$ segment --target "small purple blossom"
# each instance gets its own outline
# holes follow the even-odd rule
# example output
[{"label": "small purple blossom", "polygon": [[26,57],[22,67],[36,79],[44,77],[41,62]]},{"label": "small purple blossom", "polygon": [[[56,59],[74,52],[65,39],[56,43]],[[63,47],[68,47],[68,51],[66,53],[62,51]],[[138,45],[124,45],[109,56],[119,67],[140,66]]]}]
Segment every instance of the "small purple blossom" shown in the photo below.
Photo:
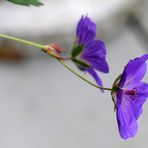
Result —
[{"label": "small purple blossom", "polygon": [[83,69],[90,74],[95,80],[99,86],[103,86],[102,82],[99,76],[97,75],[96,70],[106,73],[108,73],[109,70],[108,65],[105,58],[106,56],[106,51],[105,46],[103,42],[99,40],[93,40],[95,41],[90,41],[85,44],[83,48],[83,50],[79,57],[80,59],[80,60],[84,61],[90,65],[90,67],[88,68]]},{"label": "small purple blossom", "polygon": [[103,41],[99,40],[94,40],[94,39],[96,35],[96,26],[94,22],[88,17],[86,16],[82,16],[82,17],[78,23],[76,31],[77,38],[76,43],[73,49],[73,51],[77,53],[76,56],[72,56],[76,59],[85,63],[90,66],[78,65],[77,63],[77,65],[80,69],[89,73],[95,80],[99,86],[101,86],[103,85],[101,80],[98,75],[97,76],[96,70],[106,73],[110,72],[109,71],[108,65],[106,61],[106,49],[104,44]]},{"label": "small purple blossom", "polygon": [[141,81],[145,74],[146,70],[146,63],[145,63],[148,58],[148,54],[146,54],[141,57],[135,58],[134,60],[130,60],[126,66],[121,76],[121,78],[118,84],[115,84],[115,86],[113,86],[113,90],[115,88],[116,89],[114,92],[116,98],[115,102],[116,112],[118,127],[120,135],[123,139],[126,139],[130,137],[134,137],[137,132],[138,127],[137,124],[137,120],[141,114],[142,112],[142,106],[148,96],[148,84],[141,82]]}]

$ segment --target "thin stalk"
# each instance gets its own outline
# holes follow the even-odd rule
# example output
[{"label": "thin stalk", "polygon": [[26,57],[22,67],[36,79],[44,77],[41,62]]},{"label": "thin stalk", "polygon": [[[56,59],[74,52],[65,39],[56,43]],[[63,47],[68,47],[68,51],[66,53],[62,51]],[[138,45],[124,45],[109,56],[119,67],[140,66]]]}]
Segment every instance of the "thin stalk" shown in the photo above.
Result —
[{"label": "thin stalk", "polygon": [[[42,45],[37,43],[32,42],[18,38],[9,36],[8,35],[0,34],[0,38],[3,38],[12,40],[22,43],[36,47],[41,49],[46,52],[47,52],[47,51],[49,48],[49,46]],[[50,55],[59,61],[62,65],[74,74],[89,84],[97,88],[104,89],[105,90],[112,91],[112,89],[110,88],[102,87],[94,84],[86,79],[78,73],[76,72],[72,69],[65,63],[64,62],[64,61],[58,58],[53,56],[54,55]]]},{"label": "thin stalk", "polygon": [[45,51],[49,48],[48,47],[37,43],[35,43],[25,40],[19,38],[8,36],[9,35],[0,34],[0,38],[3,38],[12,40],[26,44],[39,48]]},{"label": "thin stalk", "polygon": [[105,90],[112,91],[112,89],[110,88],[108,88],[96,85],[86,79],[78,73],[76,72],[67,65],[63,60],[59,59],[57,59],[61,64],[74,74],[89,84],[97,88],[104,89]]}]

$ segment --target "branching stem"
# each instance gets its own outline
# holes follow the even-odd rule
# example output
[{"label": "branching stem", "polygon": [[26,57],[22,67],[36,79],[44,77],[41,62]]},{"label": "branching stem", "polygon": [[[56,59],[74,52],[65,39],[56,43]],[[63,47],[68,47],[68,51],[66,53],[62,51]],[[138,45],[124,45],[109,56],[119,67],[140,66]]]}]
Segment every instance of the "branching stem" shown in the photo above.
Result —
[{"label": "branching stem", "polygon": [[[0,38],[2,38],[16,41],[22,43],[36,47],[41,49],[42,51],[47,52],[47,51],[50,47],[51,46],[47,46],[36,43],[29,41],[14,37],[3,34],[0,34]],[[89,84],[97,88],[103,89],[105,90],[112,91],[112,89],[110,88],[108,88],[96,85],[89,81],[85,78],[75,71],[64,62],[64,61],[57,57],[54,57],[52,54],[51,56],[56,59],[66,68],[74,74]],[[69,57],[67,60],[70,59]]]}]

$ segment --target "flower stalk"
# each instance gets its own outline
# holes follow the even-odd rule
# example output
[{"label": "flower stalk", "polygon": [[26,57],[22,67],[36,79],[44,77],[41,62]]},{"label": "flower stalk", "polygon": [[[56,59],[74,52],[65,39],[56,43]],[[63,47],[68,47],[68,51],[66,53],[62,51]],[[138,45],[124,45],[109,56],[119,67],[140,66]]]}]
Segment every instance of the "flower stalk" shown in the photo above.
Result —
[{"label": "flower stalk", "polygon": [[[82,76],[67,65],[62,59],[63,58],[60,58],[55,56],[54,57],[52,53],[51,55],[48,51],[49,48],[50,50],[50,45],[46,46],[48,45],[43,45],[29,41],[14,37],[3,34],[0,34],[0,38],[8,39],[11,40],[22,43],[36,47],[41,49],[42,51],[47,52],[48,52],[48,54],[59,61],[62,65],[74,74],[89,84],[97,88],[99,88],[105,90],[112,91],[112,88],[108,88],[96,85],[86,79]],[[54,48],[52,47],[51,47],[52,50]]]},{"label": "flower stalk", "polygon": [[67,65],[63,60],[59,59],[57,59],[61,64],[74,74],[89,84],[97,88],[99,88],[105,90],[112,91],[112,89],[110,88],[108,88],[96,85],[93,83],[89,81],[82,76],[78,73],[76,72]]},{"label": "flower stalk", "polygon": [[49,47],[36,43],[34,43],[30,41],[25,40],[18,38],[10,36],[4,34],[0,34],[0,38],[3,38],[12,40],[22,43],[33,46],[39,48],[43,50],[47,50],[48,48]]}]

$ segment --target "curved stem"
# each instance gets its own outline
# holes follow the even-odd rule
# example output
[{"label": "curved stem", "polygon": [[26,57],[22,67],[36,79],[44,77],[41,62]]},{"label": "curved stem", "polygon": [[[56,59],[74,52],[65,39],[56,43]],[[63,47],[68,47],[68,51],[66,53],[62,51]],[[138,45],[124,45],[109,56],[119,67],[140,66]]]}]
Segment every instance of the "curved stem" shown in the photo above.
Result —
[{"label": "curved stem", "polygon": [[102,87],[94,84],[86,79],[78,73],[76,72],[72,69],[63,61],[59,59],[57,59],[61,64],[74,74],[86,82],[95,87],[98,88],[110,91],[113,89],[110,88]]},{"label": "curved stem", "polygon": [[[14,37],[8,36],[9,35],[0,34],[0,38],[3,38],[12,40],[23,43],[29,45],[39,48],[46,52],[47,52],[47,51],[49,48],[49,46],[45,46],[40,44],[31,42],[29,41]],[[112,91],[112,89],[111,88],[107,88],[96,85],[86,79],[78,73],[76,72],[67,65],[64,63],[64,61],[58,58],[53,56],[52,54],[51,56],[58,60],[61,64],[74,74],[89,84],[97,88],[104,89],[105,90]]]},{"label": "curved stem", "polygon": [[49,48],[48,47],[40,44],[35,43],[25,40],[19,38],[8,36],[9,35],[0,34],[0,38],[3,38],[12,40],[26,44],[39,48],[40,48],[44,51],[45,51]]}]

